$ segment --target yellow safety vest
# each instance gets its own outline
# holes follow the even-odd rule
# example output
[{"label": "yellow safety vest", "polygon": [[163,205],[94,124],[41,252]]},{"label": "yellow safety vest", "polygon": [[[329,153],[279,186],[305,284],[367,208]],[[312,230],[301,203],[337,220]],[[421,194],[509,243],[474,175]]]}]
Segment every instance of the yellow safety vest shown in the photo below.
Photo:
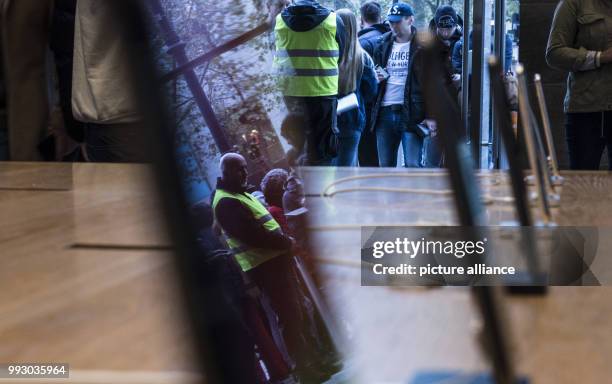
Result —
[{"label": "yellow safety vest", "polygon": [[279,14],[276,19],[275,31],[276,47],[274,66],[279,77],[279,85],[283,94],[287,96],[312,97],[338,95],[338,70],[339,46],[336,40],[336,14],[331,11],[327,18],[316,27],[309,31],[297,32],[290,29]]},{"label": "yellow safety vest", "polygon": [[[277,256],[281,255],[284,251],[256,248],[250,247],[242,243],[237,239],[230,236],[224,231],[226,241],[236,260],[243,271],[247,271]],[[223,198],[230,198],[238,200],[247,208],[251,211],[255,219],[268,231],[281,231],[279,224],[274,219],[268,211],[257,199],[248,193],[231,193],[221,189],[217,189],[214,196],[212,207],[214,212],[219,201]]]}]

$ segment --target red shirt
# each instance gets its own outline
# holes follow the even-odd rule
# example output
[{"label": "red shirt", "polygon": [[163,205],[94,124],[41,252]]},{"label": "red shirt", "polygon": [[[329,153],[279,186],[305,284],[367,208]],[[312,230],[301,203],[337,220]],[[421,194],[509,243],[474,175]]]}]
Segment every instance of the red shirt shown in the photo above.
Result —
[{"label": "red shirt", "polygon": [[284,234],[289,235],[289,228],[287,220],[284,213],[283,209],[279,207],[270,205],[268,208],[268,210],[272,216],[277,222],[280,226]]}]

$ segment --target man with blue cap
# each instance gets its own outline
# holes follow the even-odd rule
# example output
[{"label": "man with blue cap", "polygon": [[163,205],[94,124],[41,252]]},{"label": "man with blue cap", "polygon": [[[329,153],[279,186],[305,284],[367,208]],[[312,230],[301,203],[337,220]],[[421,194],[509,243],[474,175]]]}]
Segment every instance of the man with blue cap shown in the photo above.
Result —
[{"label": "man with blue cap", "polygon": [[416,29],[413,25],[414,19],[414,13],[411,6],[401,1],[391,6],[388,15],[391,31],[381,36],[373,54],[373,58],[377,67],[377,72],[379,83],[379,90],[372,113],[371,129],[375,129],[380,167],[396,167],[398,148],[402,145],[404,156],[404,166],[409,167],[420,167],[423,142],[422,130],[418,127],[425,124],[425,110],[419,77],[423,67],[422,61],[417,54],[420,48],[416,38]]}]

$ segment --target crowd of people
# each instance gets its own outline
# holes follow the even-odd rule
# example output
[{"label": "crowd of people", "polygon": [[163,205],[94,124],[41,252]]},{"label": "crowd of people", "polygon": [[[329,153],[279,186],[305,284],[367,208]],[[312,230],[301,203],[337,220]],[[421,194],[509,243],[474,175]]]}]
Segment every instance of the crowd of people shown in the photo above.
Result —
[{"label": "crowd of people", "polygon": [[[444,157],[438,139],[436,122],[429,115],[425,106],[421,81],[424,68],[421,33],[415,26],[415,12],[409,4],[401,2],[393,4],[384,19],[382,6],[375,1],[368,1],[360,7],[360,21],[350,9],[329,10],[314,0],[296,0],[279,9],[274,21],[275,51],[274,66],[288,111],[283,127],[282,133],[293,147],[290,159],[302,165],[366,166],[396,167],[400,145],[403,155],[402,164],[407,167],[442,167]],[[447,82],[457,103],[461,85],[461,69],[462,21],[453,6],[443,5],[436,10],[428,32],[435,37],[435,45],[439,50]],[[338,109],[338,104],[352,99],[357,101],[347,108]]]},{"label": "crowd of people", "polygon": [[341,359],[332,341],[329,328],[323,321],[318,308],[314,303],[319,294],[309,289],[310,273],[308,248],[305,237],[305,221],[304,194],[301,181],[294,173],[280,168],[270,170],[263,178],[258,186],[250,185],[247,163],[242,155],[232,152],[222,155],[220,162],[220,176],[210,200],[197,202],[191,209],[198,235],[198,242],[210,265],[222,277],[224,293],[234,310],[240,327],[231,331],[238,335],[239,344],[232,347],[240,352],[239,367],[257,383],[322,383],[341,370]]}]

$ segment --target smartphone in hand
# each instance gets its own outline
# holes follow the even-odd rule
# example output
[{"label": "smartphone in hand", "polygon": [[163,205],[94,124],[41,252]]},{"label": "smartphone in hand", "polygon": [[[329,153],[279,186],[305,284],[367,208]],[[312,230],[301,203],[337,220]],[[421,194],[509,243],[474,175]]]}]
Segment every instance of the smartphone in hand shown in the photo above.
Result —
[{"label": "smartphone in hand", "polygon": [[375,66],[375,71],[377,75],[379,82],[386,80],[390,77],[389,73],[382,67],[378,65]]}]

